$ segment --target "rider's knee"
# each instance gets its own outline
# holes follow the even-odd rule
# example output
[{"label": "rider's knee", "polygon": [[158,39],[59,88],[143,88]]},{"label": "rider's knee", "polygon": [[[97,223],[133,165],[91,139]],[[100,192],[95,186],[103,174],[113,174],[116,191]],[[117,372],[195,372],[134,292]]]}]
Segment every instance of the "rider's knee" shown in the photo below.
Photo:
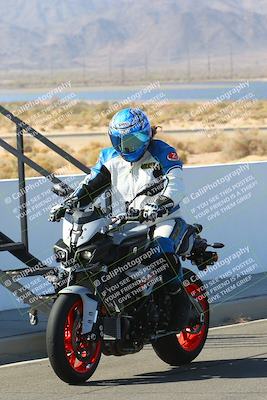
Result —
[{"label": "rider's knee", "polygon": [[166,268],[163,273],[164,281],[172,284],[170,285],[176,287],[178,282],[180,282],[182,275],[181,263],[178,257],[175,253],[175,243],[172,238],[162,237],[155,238],[154,246],[159,246],[160,257],[161,257],[165,260],[165,264]]},{"label": "rider's knee", "polygon": [[176,228],[172,235],[176,238],[174,239],[175,243],[175,253],[181,256],[190,254],[190,253],[192,249],[195,237],[195,232],[196,232],[195,228],[191,225],[187,224],[182,218],[177,218],[176,223]]}]

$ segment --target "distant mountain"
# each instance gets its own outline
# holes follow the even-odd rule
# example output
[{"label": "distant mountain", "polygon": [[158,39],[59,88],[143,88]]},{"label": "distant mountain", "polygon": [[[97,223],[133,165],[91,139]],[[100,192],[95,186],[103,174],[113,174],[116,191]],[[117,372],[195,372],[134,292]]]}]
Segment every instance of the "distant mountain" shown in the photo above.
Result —
[{"label": "distant mountain", "polygon": [[0,0],[0,68],[50,68],[51,64],[56,68],[66,68],[93,65],[100,68],[112,62],[113,68],[121,66],[139,66],[144,64],[144,60],[149,59],[151,63],[175,63],[190,54],[191,59],[205,57],[209,54],[215,57],[223,57],[232,52],[237,55],[265,52],[267,45],[267,0],[154,0],[150,3],[146,0],[18,0]]}]

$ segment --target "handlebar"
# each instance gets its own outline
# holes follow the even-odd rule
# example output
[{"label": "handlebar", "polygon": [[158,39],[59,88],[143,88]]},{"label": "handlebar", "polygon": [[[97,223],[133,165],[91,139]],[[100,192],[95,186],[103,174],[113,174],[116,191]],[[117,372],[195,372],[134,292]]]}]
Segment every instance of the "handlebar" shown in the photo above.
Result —
[{"label": "handlebar", "polygon": [[67,199],[60,205],[62,209],[66,210],[64,211],[70,210],[74,210],[77,205],[79,200],[78,197],[74,196],[76,197],[71,197],[68,199]]},{"label": "handlebar", "polygon": [[130,214],[128,213],[122,214],[116,217],[111,217],[112,222],[111,225],[116,225],[114,224],[118,223],[118,225],[123,225],[127,223],[128,222],[138,222],[142,223],[144,220],[142,210],[131,209]]},{"label": "handlebar", "polygon": [[[111,217],[112,223],[111,225],[116,225],[114,224],[118,223],[118,225],[123,225],[127,223],[128,222],[137,222],[142,223],[146,220],[143,213],[144,210],[140,210],[132,208],[131,208],[124,214],[122,214],[116,217]],[[163,206],[162,209],[158,209],[157,211],[158,217],[159,217],[163,216],[166,212],[166,210]]]}]

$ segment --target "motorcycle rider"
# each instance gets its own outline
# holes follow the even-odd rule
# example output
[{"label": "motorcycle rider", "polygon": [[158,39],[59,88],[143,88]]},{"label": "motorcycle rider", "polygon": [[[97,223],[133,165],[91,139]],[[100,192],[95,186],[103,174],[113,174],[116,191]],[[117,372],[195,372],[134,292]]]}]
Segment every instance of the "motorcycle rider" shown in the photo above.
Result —
[{"label": "motorcycle rider", "polygon": [[103,149],[96,164],[77,188],[65,201],[62,205],[57,205],[52,208],[50,214],[50,221],[58,221],[64,216],[66,202],[77,201],[79,207],[84,207],[93,202],[108,189],[111,189],[111,205],[113,215],[120,215],[126,212],[131,212],[131,208],[127,211],[127,202],[134,198],[139,191],[158,180],[164,179],[164,187],[161,194],[152,197],[142,196],[135,199],[132,204],[132,208],[142,210],[143,221],[153,228],[153,238],[156,245],[160,245],[161,252],[159,257],[164,257],[170,268],[169,280],[167,279],[168,290],[178,311],[173,322],[173,329],[180,328],[188,323],[189,308],[191,304],[181,282],[181,266],[177,255],[189,254],[193,244],[193,236],[189,226],[182,218],[180,210],[180,204],[185,195],[185,190],[183,179],[182,163],[175,149],[163,141],[154,139],[156,128],[152,127],[147,116],[140,108],[125,108],[115,114],[110,123],[108,133],[113,147]]}]

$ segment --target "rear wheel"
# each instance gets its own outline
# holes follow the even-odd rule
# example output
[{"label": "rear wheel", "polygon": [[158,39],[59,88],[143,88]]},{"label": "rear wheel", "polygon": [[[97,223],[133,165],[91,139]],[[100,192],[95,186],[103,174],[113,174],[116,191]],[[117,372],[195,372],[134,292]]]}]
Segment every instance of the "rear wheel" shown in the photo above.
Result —
[{"label": "rear wheel", "polygon": [[203,282],[191,271],[185,268],[184,273],[184,286],[187,294],[195,299],[199,304],[203,310],[204,318],[202,323],[197,323],[193,326],[186,327],[178,334],[174,334],[160,338],[152,344],[155,351],[159,358],[171,365],[176,366],[189,363],[199,355],[205,343],[207,337],[209,326],[209,305],[206,292],[203,287]]},{"label": "rear wheel", "polygon": [[89,379],[97,368],[101,355],[101,340],[95,341],[89,340],[81,333],[83,313],[83,304],[81,298],[76,295],[71,295],[62,294],[58,298],[52,308],[48,321],[46,339],[48,356],[53,369],[60,379],[68,383],[74,384],[83,382]]}]

